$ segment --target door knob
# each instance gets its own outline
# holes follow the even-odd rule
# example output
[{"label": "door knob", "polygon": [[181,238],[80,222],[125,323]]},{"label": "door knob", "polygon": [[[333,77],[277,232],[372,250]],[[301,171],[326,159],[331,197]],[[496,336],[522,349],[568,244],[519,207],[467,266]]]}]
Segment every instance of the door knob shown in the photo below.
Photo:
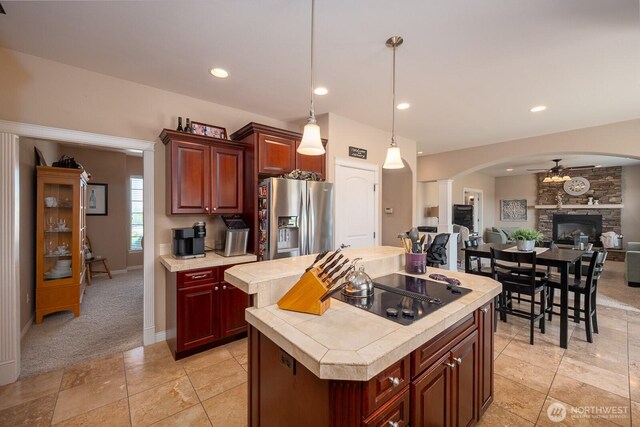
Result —
[{"label": "door knob", "polygon": [[454,357],[453,359],[458,365],[462,364],[462,359],[459,357]]},{"label": "door knob", "polygon": [[214,286],[214,291],[218,291],[219,288],[216,286],[215,288]]},{"label": "door knob", "polygon": [[389,380],[392,386],[393,387],[397,387],[400,383],[400,379],[397,377],[389,377]]},{"label": "door knob", "polygon": [[228,289],[227,288],[226,285],[223,285],[222,288],[224,290]]},{"label": "door knob", "polygon": [[456,365],[452,363],[448,362],[444,362],[444,366],[445,365],[450,368],[453,369],[457,366]]}]

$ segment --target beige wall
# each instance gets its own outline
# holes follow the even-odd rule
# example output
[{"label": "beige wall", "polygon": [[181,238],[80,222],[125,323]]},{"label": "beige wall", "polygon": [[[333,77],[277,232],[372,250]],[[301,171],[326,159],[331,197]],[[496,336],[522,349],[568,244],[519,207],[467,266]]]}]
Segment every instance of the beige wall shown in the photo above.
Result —
[{"label": "beige wall", "polygon": [[624,237],[624,243],[631,242],[640,242],[640,165],[634,166],[626,166],[622,168],[622,199],[625,206],[622,210],[621,220],[622,230]]},{"label": "beige wall", "polygon": [[434,217],[425,217],[425,208],[439,206],[439,190],[437,182],[417,182],[416,197],[416,214],[417,220],[416,224],[430,226],[438,226],[438,219]]},{"label": "beige wall", "polygon": [[640,158],[640,119],[628,121],[511,141],[419,157],[418,181],[434,181],[440,179],[455,178],[510,159],[520,158],[529,154],[550,153],[548,154],[567,153],[596,154],[614,155]]},{"label": "beige wall", "polygon": [[[495,220],[494,224],[486,223],[485,228],[495,226],[530,228],[536,228],[536,212],[534,206],[537,202],[537,181],[535,173],[534,174],[520,175],[495,178],[495,205],[494,203]],[[510,222],[500,221],[500,200],[505,199],[527,199],[527,221],[521,222]]]},{"label": "beige wall", "polygon": [[[398,233],[409,230],[414,225],[411,195],[414,184],[412,171],[406,166],[402,169],[382,169],[382,175],[381,194],[382,198],[381,215],[382,230],[381,239],[381,244],[389,246],[402,246],[397,237]],[[394,209],[392,213],[385,213],[386,208]]]},{"label": "beige wall", "polygon": [[23,330],[31,321],[35,312],[35,270],[36,250],[35,246],[36,234],[36,180],[34,147],[39,148],[49,166],[59,158],[59,147],[57,143],[27,138],[20,138],[19,144],[19,159],[20,165],[19,170],[20,196],[20,246],[19,250],[20,266],[20,326]]},{"label": "beige wall", "polygon": [[[143,158],[135,156],[126,156],[126,166],[127,192],[127,201],[129,200],[130,188],[130,183],[129,178],[132,176],[136,176],[143,177]],[[127,267],[137,267],[143,265],[143,251],[136,251],[132,252],[128,250],[129,246],[128,234],[127,235],[127,258],[126,263]],[[131,218],[128,214],[128,220],[127,227],[129,227]],[[127,234],[130,229],[127,228]]]},{"label": "beige wall", "polygon": [[[158,141],[157,137],[164,127],[175,128],[178,115],[226,127],[230,133],[251,121],[298,131],[298,127],[264,116],[224,106],[85,70],[14,51],[0,48],[0,119],[22,122],[153,141]],[[165,215],[165,189],[164,146],[159,142],[156,146],[155,165],[155,255],[160,254],[160,245],[170,243],[171,227],[191,226],[194,221],[204,219],[200,217],[169,217]],[[155,273],[155,315],[156,331],[165,330],[165,269],[157,261]],[[214,225],[210,219],[207,231]]]},{"label": "beige wall", "polygon": [[[386,152],[390,142],[391,136],[390,132],[375,128],[332,113],[328,114],[321,117],[320,124],[328,127],[328,132],[323,129],[323,135],[329,138],[329,144],[327,150],[327,169],[328,181],[334,182],[335,172],[335,162],[337,158],[347,159],[354,162],[360,162],[378,166],[380,185],[383,186],[382,167],[386,157]],[[412,182],[416,182],[417,153],[416,142],[402,137],[397,137],[397,143],[400,148],[403,159],[411,170]],[[348,146],[353,146],[367,149],[367,159],[365,160],[348,157]],[[415,184],[411,189],[399,190],[410,194],[411,211],[415,213]],[[382,217],[385,213],[380,213],[380,220],[377,232],[382,236]],[[381,190],[378,194],[378,201],[381,212],[383,207]],[[413,217],[412,222],[417,221],[418,217]]]}]

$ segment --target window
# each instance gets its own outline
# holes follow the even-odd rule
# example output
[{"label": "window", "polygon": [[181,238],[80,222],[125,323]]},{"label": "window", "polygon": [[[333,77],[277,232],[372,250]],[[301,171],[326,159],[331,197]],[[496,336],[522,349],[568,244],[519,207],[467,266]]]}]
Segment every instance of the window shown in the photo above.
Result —
[{"label": "window", "polygon": [[138,176],[130,176],[130,246],[129,251],[142,251],[143,227],[143,178]]}]

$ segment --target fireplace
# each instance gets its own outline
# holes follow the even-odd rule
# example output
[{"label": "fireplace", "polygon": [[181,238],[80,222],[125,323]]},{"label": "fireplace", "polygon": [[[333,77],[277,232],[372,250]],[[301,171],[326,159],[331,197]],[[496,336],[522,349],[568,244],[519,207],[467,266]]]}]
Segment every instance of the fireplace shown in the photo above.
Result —
[{"label": "fireplace", "polygon": [[553,214],[553,241],[558,243],[569,244],[574,244],[574,237],[578,236],[582,234],[588,236],[588,241],[596,245],[600,245],[600,238],[602,231],[602,215],[587,215],[565,214]]}]

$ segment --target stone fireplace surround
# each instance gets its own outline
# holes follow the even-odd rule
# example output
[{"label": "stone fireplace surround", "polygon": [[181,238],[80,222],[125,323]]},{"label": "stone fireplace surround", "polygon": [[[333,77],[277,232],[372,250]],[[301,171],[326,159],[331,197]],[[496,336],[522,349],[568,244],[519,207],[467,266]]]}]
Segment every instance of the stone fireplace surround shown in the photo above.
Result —
[{"label": "stone fireplace surround", "polygon": [[[602,222],[600,233],[610,231],[621,234],[621,209],[598,208],[598,204],[588,208],[578,209],[556,208],[556,197],[560,192],[564,205],[573,204],[587,205],[588,197],[593,197],[602,204],[622,204],[622,167],[618,167],[596,168],[590,170],[568,171],[571,177],[583,176],[591,182],[590,190],[586,194],[579,196],[570,196],[563,189],[563,183],[543,183],[544,173],[537,174],[537,183],[538,187],[537,198],[537,205],[555,205],[550,209],[536,209],[537,227],[544,235],[546,239],[554,239],[553,221],[554,215],[601,216]],[[593,243],[601,244],[597,235],[598,242]],[[573,241],[567,243],[573,244]]]}]

